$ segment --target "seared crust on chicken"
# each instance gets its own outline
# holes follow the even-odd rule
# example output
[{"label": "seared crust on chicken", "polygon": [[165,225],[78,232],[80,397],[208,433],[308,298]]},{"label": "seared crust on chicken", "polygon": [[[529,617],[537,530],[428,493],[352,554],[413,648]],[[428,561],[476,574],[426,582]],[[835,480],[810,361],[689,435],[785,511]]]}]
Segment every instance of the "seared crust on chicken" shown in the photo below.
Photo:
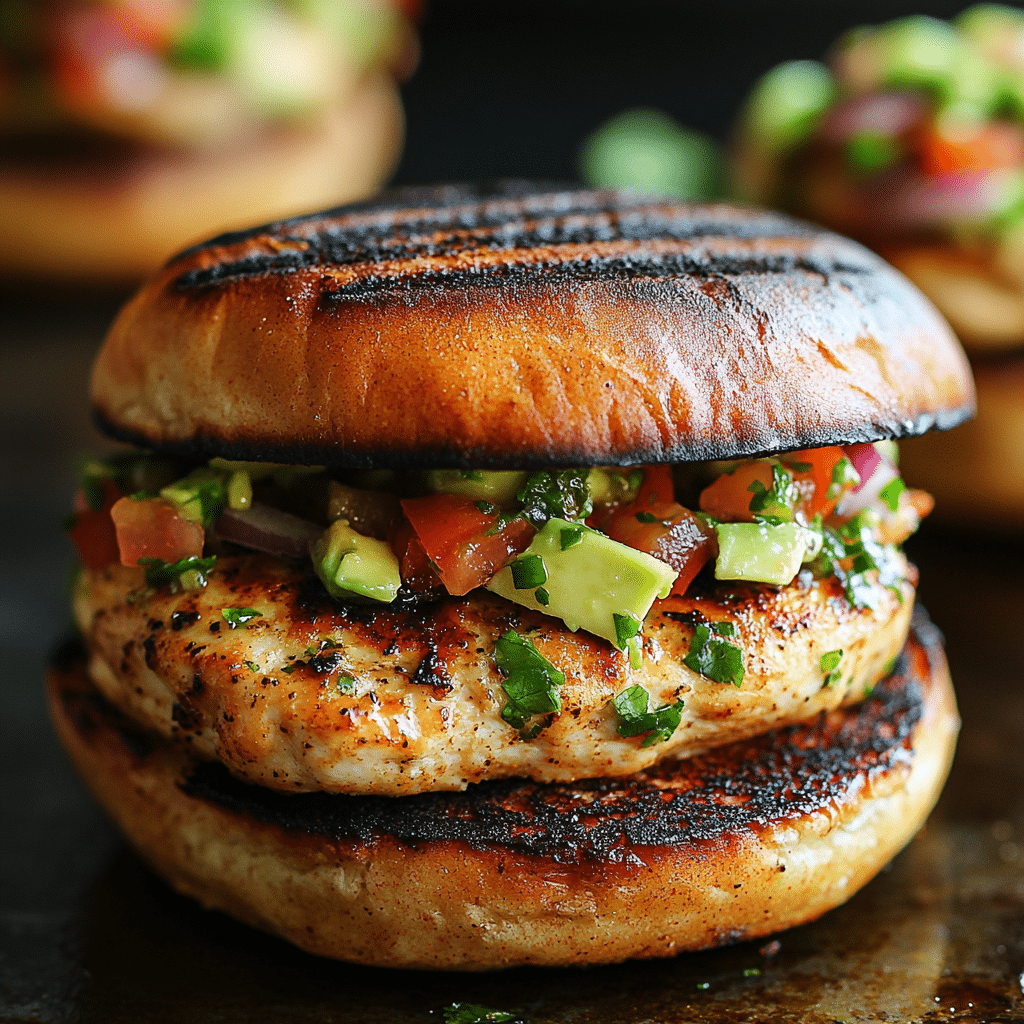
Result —
[{"label": "seared crust on chicken", "polygon": [[864,704],[628,778],[539,787],[529,782],[487,783],[467,793],[431,794],[400,800],[318,794],[291,798],[234,782],[219,767],[198,764],[184,745],[141,734],[94,692],[80,663],[50,674],[51,709],[64,745],[91,788],[143,856],[180,891],[319,954],[387,966],[474,970],[525,964],[568,965],[658,956],[750,938],[812,919],[851,896],[911,838],[934,802],[951,760],[958,719],[938,633],[919,620],[896,670]]},{"label": "seared crust on chicken", "polygon": [[[788,587],[698,581],[686,596],[657,602],[646,621],[642,666],[636,669],[609,643],[480,591],[417,608],[339,604],[304,570],[264,555],[221,557],[205,589],[199,592],[146,591],[142,571],[116,566],[84,575],[75,600],[76,617],[90,649],[90,677],[106,698],[142,726],[187,744],[199,758],[221,761],[236,777],[278,790],[396,795],[465,788],[468,783],[516,776],[546,782],[629,775],[670,757],[683,757],[812,717],[821,711],[859,700],[884,674],[904,645],[913,604],[915,571],[907,562],[899,588],[873,587],[877,610],[851,608],[834,576],[816,581],[805,571]],[[533,720],[541,732],[528,740],[500,717],[506,697],[494,658],[495,641],[510,628],[530,638],[548,661],[565,673],[561,714]],[[746,667],[740,688],[706,678],[684,666],[697,623],[732,622]],[[644,736],[620,737],[613,697],[635,683],[649,691],[651,707],[683,701],[682,721],[670,739],[644,747]],[[250,624],[232,629],[221,609],[244,607],[261,612]],[[821,655],[842,650],[838,681],[825,686]]]}]

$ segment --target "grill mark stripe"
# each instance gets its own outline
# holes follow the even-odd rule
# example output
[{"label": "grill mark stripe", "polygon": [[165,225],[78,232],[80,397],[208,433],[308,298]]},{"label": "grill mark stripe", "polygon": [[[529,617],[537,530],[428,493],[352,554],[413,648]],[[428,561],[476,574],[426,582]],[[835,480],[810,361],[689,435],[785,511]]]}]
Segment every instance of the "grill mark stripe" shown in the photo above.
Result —
[{"label": "grill mark stripe", "polygon": [[434,247],[396,247],[379,251],[378,262],[370,263],[355,254],[346,259],[323,260],[320,253],[285,250],[277,253],[248,256],[233,262],[189,271],[174,283],[179,291],[204,290],[258,277],[318,270],[338,282],[329,290],[337,297],[356,297],[413,285],[433,286],[443,279],[448,286],[494,283],[498,279],[520,283],[526,278],[555,273],[558,280],[618,280],[637,277],[658,278],[788,274],[797,271],[829,277],[841,274],[863,275],[871,273],[872,266],[824,253],[791,254],[709,252],[710,239],[689,252],[679,251],[677,239],[659,240],[648,246],[576,243],[556,245],[538,243],[526,249],[520,246],[474,252],[468,247],[458,252],[438,253]]},{"label": "grill mark stripe", "polygon": [[566,196],[567,201],[593,197],[605,200],[594,208],[569,201],[564,208],[537,216],[520,202],[496,204],[500,209],[465,207],[452,210],[404,209],[381,216],[379,210],[368,216],[310,217],[280,223],[239,236],[227,236],[190,251],[194,267],[180,274],[174,284],[179,291],[207,288],[268,274],[292,273],[305,269],[352,268],[354,273],[379,273],[382,263],[454,259],[466,254],[516,253],[521,261],[532,251],[645,244],[654,248],[698,242],[702,245],[766,241],[799,249],[815,244],[816,233],[806,226],[774,214],[737,210],[733,208],[682,210],[677,206],[649,202],[623,205],[623,198],[600,193],[577,193]]},{"label": "grill mark stripe", "polygon": [[[342,233],[370,236],[399,231],[407,233],[456,228],[477,232],[488,228],[496,230],[537,219],[562,221],[589,217],[615,221],[649,217],[676,224],[691,223],[690,233],[699,233],[707,223],[708,207],[704,207],[698,214],[681,213],[679,205],[641,197],[627,191],[557,189],[538,193],[536,184],[515,181],[481,201],[487,190],[468,186],[393,190],[365,203],[339,207],[310,216],[295,217],[242,231],[224,234],[180,252],[170,263],[216,249],[241,245],[264,236],[311,238]],[[710,208],[717,216],[718,230],[733,224],[736,230],[768,235],[784,231],[792,233],[800,223],[774,213],[722,206]]]}]

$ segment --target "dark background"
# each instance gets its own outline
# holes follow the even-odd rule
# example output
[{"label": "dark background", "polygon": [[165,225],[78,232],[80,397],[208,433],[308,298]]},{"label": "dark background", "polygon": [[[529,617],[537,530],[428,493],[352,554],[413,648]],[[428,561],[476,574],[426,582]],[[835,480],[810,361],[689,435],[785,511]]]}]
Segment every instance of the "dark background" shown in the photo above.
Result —
[{"label": "dark background", "polygon": [[755,79],[783,59],[819,59],[837,36],[853,25],[880,22],[915,12],[951,18],[967,3],[910,3],[881,0],[707,0],[608,2],[604,0],[546,0],[499,5],[467,0],[432,3],[422,31],[423,59],[415,76],[403,90],[408,120],[407,146],[395,179],[402,184],[512,176],[564,180],[577,178],[577,156],[582,139],[608,117],[631,106],[654,106],[724,142],[736,111]]},{"label": "dark background", "polygon": [[[836,979],[859,962],[875,991],[890,998],[917,969],[945,1004],[960,999],[954,1015],[926,1019],[1023,1020],[1019,978],[1024,968],[1024,900],[1016,840],[1024,821],[1018,747],[1024,715],[1024,685],[1017,646],[1024,618],[1020,579],[1024,563],[1020,541],[967,528],[945,533],[929,523],[911,548],[923,569],[922,592],[947,635],[966,722],[958,763],[940,813],[949,824],[934,831],[830,924],[785,935],[783,964],[771,985],[743,974],[760,956],[749,946],[666,965],[616,968],[601,975],[516,974],[494,983],[409,977],[324,965],[171,896],[124,849],[67,766],[46,723],[41,684],[48,653],[68,622],[64,584],[73,556],[59,526],[74,489],[76,457],[101,443],[89,426],[86,385],[89,362],[124,293],[65,289],[57,282],[0,288],[0,991],[0,1021],[223,1021],[440,1020],[439,1007],[457,997],[533,1007],[528,1020],[834,1020],[866,993],[841,995]],[[574,179],[581,140],[604,119],[630,106],[655,106],[724,142],[733,113],[756,77],[784,58],[816,57],[848,26],[923,10],[915,4],[876,2],[589,2],[566,0],[506,3],[434,0],[422,28],[422,64],[403,90],[408,120],[407,147],[395,178],[402,183],[509,176]],[[716,1002],[693,1007],[688,1001],[701,978],[711,978]],[[834,1009],[827,1016],[807,977],[832,984]],[[962,5],[928,4],[927,12],[948,17]],[[921,967],[932,942],[942,951]],[[854,1012],[842,1019],[883,1019]]]}]

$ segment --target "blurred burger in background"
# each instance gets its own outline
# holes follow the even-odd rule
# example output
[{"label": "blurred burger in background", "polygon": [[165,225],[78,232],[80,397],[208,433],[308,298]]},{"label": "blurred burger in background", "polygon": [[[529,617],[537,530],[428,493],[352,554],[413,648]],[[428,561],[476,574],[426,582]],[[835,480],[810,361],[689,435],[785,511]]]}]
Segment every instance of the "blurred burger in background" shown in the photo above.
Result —
[{"label": "blurred burger in background", "polygon": [[355,199],[372,191],[392,170],[402,145],[403,119],[396,83],[416,65],[415,0],[66,0],[48,3],[0,0],[0,271],[5,277],[119,281],[138,278],[185,244],[214,231]]},{"label": "blurred burger in background", "polygon": [[937,495],[947,515],[986,520],[991,526],[1024,526],[1024,13],[1008,6],[977,5],[950,23],[918,15],[879,26],[855,28],[839,40],[825,62],[793,61],[774,68],[757,83],[740,116],[735,140],[734,181],[741,198],[789,210],[860,239],[887,258],[925,291],[952,324],[971,356],[978,389],[978,419],[950,436],[904,446],[907,469]]}]

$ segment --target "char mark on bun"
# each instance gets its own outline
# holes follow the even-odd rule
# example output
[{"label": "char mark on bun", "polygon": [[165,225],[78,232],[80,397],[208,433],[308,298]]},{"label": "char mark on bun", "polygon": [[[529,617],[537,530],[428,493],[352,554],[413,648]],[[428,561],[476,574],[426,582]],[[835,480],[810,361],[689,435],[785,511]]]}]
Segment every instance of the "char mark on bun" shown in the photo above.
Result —
[{"label": "char mark on bun", "polygon": [[[962,353],[939,315],[905,280],[857,244],[784,217],[724,206],[697,206],[616,193],[535,189],[520,184],[416,190],[215,239],[172,260],[120,314],[95,365],[92,392],[98,423],[139,449],[88,465],[69,529],[85,565],[73,601],[88,653],[86,668],[53,677],[55,718],[76,763],[144,855],[181,890],[318,952],[367,963],[472,969],[526,963],[606,962],[710,945],[808,920],[846,898],[908,840],[934,801],[951,753],[957,718],[939,643],[921,622],[908,642],[917,574],[898,547],[931,509],[930,497],[903,484],[893,438],[959,422],[973,410],[973,386]],[[206,863],[192,866],[172,826],[140,821],[125,788],[153,792],[167,819],[183,812],[288,878],[287,909]],[[132,760],[112,739],[88,743],[73,726],[63,695],[86,691],[153,744],[153,757]],[[542,881],[553,864],[585,861],[594,914],[553,910]],[[392,882],[411,869],[438,926],[419,944],[393,929],[407,906]],[[324,857],[359,890],[328,898],[304,881],[306,858]],[[373,936],[353,939],[351,926],[378,883],[392,891]],[[661,937],[626,926],[620,886],[633,887]],[[707,911],[726,874],[748,887],[727,915]],[[302,914],[319,905],[332,920],[309,930]],[[854,821],[865,823],[840,857],[837,838]],[[495,893],[469,891],[491,877]]]}]

